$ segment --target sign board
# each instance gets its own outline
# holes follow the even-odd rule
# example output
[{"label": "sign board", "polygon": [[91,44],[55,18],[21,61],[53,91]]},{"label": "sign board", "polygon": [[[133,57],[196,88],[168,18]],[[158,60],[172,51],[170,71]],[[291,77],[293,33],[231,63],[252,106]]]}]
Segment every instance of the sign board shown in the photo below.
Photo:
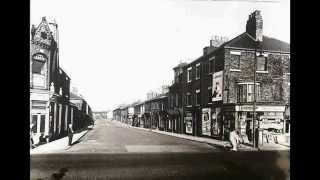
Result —
[{"label": "sign board", "polygon": [[215,72],[213,75],[212,92],[212,101],[221,101],[222,99],[223,80],[223,71],[218,71],[220,72]]},{"label": "sign board", "polygon": [[[285,108],[285,106],[256,106],[255,111],[267,111],[280,112],[284,112]],[[236,106],[236,111],[253,111],[253,106],[251,105],[245,105],[241,106]]]},{"label": "sign board", "polygon": [[211,109],[209,108],[203,108],[202,111],[202,135],[205,135],[210,136],[211,134]]},{"label": "sign board", "polygon": [[192,126],[193,128],[192,123],[192,114],[190,113],[186,113],[185,119],[186,127],[185,126],[186,130],[186,133],[188,133],[192,134],[193,130],[192,132]]}]

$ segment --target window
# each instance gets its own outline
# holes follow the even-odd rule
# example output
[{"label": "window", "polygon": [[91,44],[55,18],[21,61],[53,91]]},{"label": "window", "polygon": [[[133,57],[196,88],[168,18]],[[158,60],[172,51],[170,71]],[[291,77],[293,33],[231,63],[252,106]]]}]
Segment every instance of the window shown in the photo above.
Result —
[{"label": "window", "polygon": [[[252,83],[240,83],[242,84],[238,84],[238,102],[253,102],[254,98],[254,84]],[[256,83],[256,101],[259,101],[260,99],[260,84]]]},{"label": "window", "polygon": [[187,74],[187,81],[190,82],[191,82],[192,78],[192,67],[190,67],[189,69],[188,67]]},{"label": "window", "polygon": [[257,71],[267,71],[267,58],[265,57],[257,57]]},{"label": "window", "polygon": [[34,60],[33,59],[32,68],[32,73],[44,75],[45,71],[44,73],[44,68],[45,62]]},{"label": "window", "polygon": [[200,79],[200,63],[196,65],[196,79]]},{"label": "window", "polygon": [[211,103],[212,101],[212,87],[210,87],[212,86],[208,87],[208,103]]},{"label": "window", "polygon": [[200,105],[201,101],[200,90],[196,90],[196,105]]},{"label": "window", "polygon": [[191,95],[192,94],[188,93],[186,95],[186,99],[187,103],[186,101],[187,106],[190,106],[191,104]]},{"label": "window", "polygon": [[214,72],[214,61],[215,57],[213,57],[209,59],[209,74]]},{"label": "window", "polygon": [[176,96],[175,101],[177,107],[178,105],[178,94],[176,94]]},{"label": "window", "polygon": [[45,115],[41,115],[40,118],[40,132],[44,132],[45,130]]},{"label": "window", "polygon": [[240,69],[240,63],[241,65],[240,60],[240,55],[235,55],[235,67],[236,69]]},{"label": "window", "polygon": [[37,131],[37,121],[38,115],[32,115],[32,125],[33,123],[32,130],[30,130],[34,133],[38,132]]}]

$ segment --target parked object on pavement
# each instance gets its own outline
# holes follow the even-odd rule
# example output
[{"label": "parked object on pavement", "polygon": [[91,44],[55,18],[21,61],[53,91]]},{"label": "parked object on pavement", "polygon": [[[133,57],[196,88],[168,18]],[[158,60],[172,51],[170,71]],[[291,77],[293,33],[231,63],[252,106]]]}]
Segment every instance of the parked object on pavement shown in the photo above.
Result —
[{"label": "parked object on pavement", "polygon": [[73,130],[71,122],[68,127],[68,138],[69,142],[68,140],[68,145],[71,146],[72,144],[72,140],[74,131]]}]

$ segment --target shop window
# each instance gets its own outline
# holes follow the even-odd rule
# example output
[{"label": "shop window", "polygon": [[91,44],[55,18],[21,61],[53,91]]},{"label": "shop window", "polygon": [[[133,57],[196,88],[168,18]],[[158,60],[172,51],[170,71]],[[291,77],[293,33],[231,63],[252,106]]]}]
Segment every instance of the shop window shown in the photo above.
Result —
[{"label": "shop window", "polygon": [[267,57],[258,57],[257,60],[257,71],[267,71]]},{"label": "shop window", "polygon": [[41,115],[40,118],[40,132],[44,132],[45,130],[45,115]]},{"label": "shop window", "polygon": [[38,115],[32,115],[32,125],[33,123],[32,129],[31,129],[33,133],[36,133],[37,131],[37,119]]},{"label": "shop window", "polygon": [[[238,102],[253,102],[254,98],[254,87],[253,83],[240,83],[242,84],[238,84]],[[256,101],[259,101],[260,97],[260,86],[257,82],[256,87]]]}]

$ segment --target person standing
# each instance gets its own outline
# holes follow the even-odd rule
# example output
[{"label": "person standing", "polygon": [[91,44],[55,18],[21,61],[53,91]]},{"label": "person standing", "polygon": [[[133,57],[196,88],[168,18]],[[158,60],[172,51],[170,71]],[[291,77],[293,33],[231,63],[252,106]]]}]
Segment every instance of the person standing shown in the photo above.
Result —
[{"label": "person standing", "polygon": [[73,135],[74,131],[73,130],[71,122],[68,126],[68,136],[69,142],[68,140],[68,145],[71,146],[72,142]]},{"label": "person standing", "polygon": [[234,130],[230,132],[229,136],[229,140],[232,146],[232,150],[231,148],[232,151],[237,151],[237,147],[240,142],[239,131],[235,130]]}]

